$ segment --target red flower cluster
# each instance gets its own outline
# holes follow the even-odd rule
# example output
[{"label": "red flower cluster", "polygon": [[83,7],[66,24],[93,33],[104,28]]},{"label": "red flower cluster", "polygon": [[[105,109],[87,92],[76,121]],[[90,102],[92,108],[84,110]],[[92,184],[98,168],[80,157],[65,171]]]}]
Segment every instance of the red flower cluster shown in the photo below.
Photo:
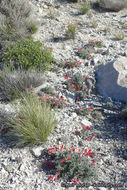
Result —
[{"label": "red flower cluster", "polygon": [[68,72],[67,71],[66,76],[63,77],[66,79],[70,78],[70,73]]},{"label": "red flower cluster", "polygon": [[[87,114],[95,108],[93,106],[89,107],[86,107],[84,106],[82,107],[77,110],[77,114],[82,115],[83,115],[83,116]],[[86,95],[86,97],[87,97],[87,96]]]},{"label": "red flower cluster", "polygon": [[51,106],[52,107],[59,107],[60,108],[65,106],[65,101],[66,101],[63,97],[59,98],[55,96],[53,96],[53,97],[48,95],[47,93],[46,95],[41,97],[40,100],[43,100],[41,101],[46,100]]},{"label": "red flower cluster", "polygon": [[75,59],[71,59],[65,63],[65,67],[70,68],[68,69],[72,68],[73,70],[73,67],[80,67],[82,63],[79,59],[78,61],[75,57]]},{"label": "red flower cluster", "polygon": [[103,45],[102,46],[103,41],[98,41],[88,40],[88,42],[93,44],[98,47],[102,47]]}]

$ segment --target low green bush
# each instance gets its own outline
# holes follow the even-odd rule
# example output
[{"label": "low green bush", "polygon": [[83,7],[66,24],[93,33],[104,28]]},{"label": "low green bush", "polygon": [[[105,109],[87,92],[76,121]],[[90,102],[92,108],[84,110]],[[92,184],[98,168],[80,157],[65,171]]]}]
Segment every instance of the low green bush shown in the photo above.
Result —
[{"label": "low green bush", "polygon": [[52,114],[50,106],[46,103],[46,102],[42,105],[38,97],[39,96],[34,95],[34,96],[28,91],[24,96],[23,94],[21,101],[19,106],[18,104],[17,114],[16,116],[10,119],[10,126],[12,127],[12,131],[11,129],[10,134],[12,134],[19,138],[19,142],[17,142],[18,146],[29,144],[38,143],[40,142],[43,143],[47,140],[48,137],[55,127],[56,125],[56,120],[53,113]]},{"label": "low green bush", "polygon": [[38,70],[43,72],[50,69],[51,68],[51,64],[55,61],[52,55],[52,53],[50,49],[45,47],[44,46],[40,41],[35,41],[27,39],[24,39],[14,44],[12,44],[7,48],[5,48],[4,52],[0,57],[0,62],[7,66],[9,66],[10,69],[14,68],[15,69],[19,69],[19,68],[26,71],[26,70],[33,69]]}]

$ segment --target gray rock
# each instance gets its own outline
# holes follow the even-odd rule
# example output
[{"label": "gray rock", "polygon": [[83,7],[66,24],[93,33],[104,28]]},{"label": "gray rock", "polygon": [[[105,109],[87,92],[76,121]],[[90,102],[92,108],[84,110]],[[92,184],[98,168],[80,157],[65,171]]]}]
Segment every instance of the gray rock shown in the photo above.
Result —
[{"label": "gray rock", "polygon": [[42,153],[42,152],[44,149],[44,148],[40,146],[41,147],[35,147],[30,150],[32,154],[36,157],[40,157]]},{"label": "gray rock", "polygon": [[98,67],[97,71],[96,69],[97,79],[97,87],[100,93],[101,94],[106,97],[110,97],[116,100],[121,101],[127,102],[127,58],[125,57],[119,57],[117,60],[110,62],[104,66],[103,65]]},{"label": "gray rock", "polygon": [[127,4],[126,0],[99,0],[99,4],[101,8],[102,6],[102,8],[111,10],[115,11],[119,11],[123,9],[123,8],[127,8]]}]

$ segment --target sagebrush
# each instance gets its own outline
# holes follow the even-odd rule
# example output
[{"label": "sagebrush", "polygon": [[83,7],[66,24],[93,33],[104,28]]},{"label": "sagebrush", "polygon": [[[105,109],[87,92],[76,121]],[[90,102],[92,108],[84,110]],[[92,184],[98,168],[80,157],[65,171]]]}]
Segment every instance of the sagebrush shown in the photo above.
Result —
[{"label": "sagebrush", "polygon": [[27,38],[31,37],[31,34],[35,33],[37,29],[37,23],[34,18],[33,20],[32,14],[32,10],[28,0],[21,0],[23,1],[17,0],[1,0],[0,3],[0,37],[1,35],[0,44],[1,42],[3,46],[6,46],[6,42],[16,41],[22,38],[28,37]]},{"label": "sagebrush", "polygon": [[0,99],[6,101],[11,101],[17,98],[19,98],[21,97],[20,93],[25,92],[25,89],[33,87],[34,88],[39,86],[45,82],[43,75],[34,71],[32,72],[14,71],[9,71],[8,69],[4,71],[0,71]]}]

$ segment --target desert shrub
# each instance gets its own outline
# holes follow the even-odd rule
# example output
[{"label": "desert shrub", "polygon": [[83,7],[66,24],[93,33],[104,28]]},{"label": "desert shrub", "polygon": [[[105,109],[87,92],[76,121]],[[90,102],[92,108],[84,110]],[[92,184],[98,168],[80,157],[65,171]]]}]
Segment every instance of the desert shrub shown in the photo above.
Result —
[{"label": "desert shrub", "polygon": [[10,126],[12,127],[12,131],[11,129],[10,134],[12,134],[19,138],[19,140],[18,145],[33,144],[33,143],[42,142],[42,143],[46,141],[48,137],[53,130],[56,125],[56,121],[54,115],[51,111],[50,107],[46,102],[42,105],[38,97],[39,96],[32,96],[31,92],[27,91],[25,95],[23,96],[22,97],[20,105],[18,105],[17,113],[16,116],[10,119]]},{"label": "desert shrub", "polygon": [[35,69],[43,72],[51,68],[51,65],[54,61],[51,50],[49,50],[49,48],[44,47],[42,43],[39,41],[35,41],[27,39],[22,39],[22,40],[14,44],[12,44],[7,48],[5,48],[4,52],[0,57],[0,63],[1,61],[4,65],[8,65],[11,69],[13,68],[17,69],[20,68],[24,70],[33,69]]},{"label": "desert shrub", "polygon": [[76,59],[77,58],[72,58],[67,60],[66,59],[65,63],[62,64],[64,64],[63,67],[64,68],[68,68],[68,69],[76,67],[80,67],[82,63],[81,61]]},{"label": "desert shrub", "polygon": [[75,22],[71,23],[70,22],[67,26],[66,32],[65,35],[67,39],[74,39],[76,35],[77,29],[77,23]]},{"label": "desert shrub", "polygon": [[44,82],[43,76],[39,73],[32,71],[34,72],[22,72],[12,71],[6,70],[8,71],[0,71],[0,99],[6,101],[10,101],[15,99],[21,97],[20,93],[25,91],[26,88],[36,87],[40,85]]},{"label": "desert shrub", "polygon": [[[53,180],[57,182],[58,179],[62,178],[64,182],[74,182],[74,184],[81,183],[87,183],[93,180],[93,178],[96,179],[98,179],[97,173],[98,173],[97,169],[93,166],[91,161],[87,158],[88,156],[93,157],[94,157],[94,154],[93,154],[90,149],[87,153],[87,149],[81,151],[80,148],[78,152],[76,152],[75,148],[72,148],[72,150],[64,151],[63,148],[56,147],[52,147],[55,149],[50,148],[50,149],[49,153],[53,156],[54,154],[54,159],[50,162],[50,166],[56,170],[56,174],[54,176],[50,176],[49,180]],[[51,170],[51,167],[50,168]]]},{"label": "desert shrub", "polygon": [[29,3],[29,1],[23,0],[22,1],[18,0],[5,0],[7,1],[1,0],[0,3],[0,32],[1,40],[0,40],[2,43],[7,40],[8,41],[16,41],[22,38],[29,37],[35,32],[36,32],[35,27],[37,27],[35,23],[33,27],[33,20],[31,16],[31,7]]},{"label": "desert shrub", "polygon": [[[80,91],[78,90],[83,91],[84,89],[84,83],[86,79],[87,81],[87,78],[80,73],[78,72],[74,74],[73,73],[67,73],[67,77],[66,75],[65,78],[68,79],[68,80],[64,83],[68,86],[67,87],[70,91],[74,90],[75,91]],[[69,79],[67,78],[71,78]],[[68,75],[69,74],[69,77]]]},{"label": "desert shrub", "polygon": [[77,54],[80,58],[85,59],[89,59],[89,55],[86,49],[84,48],[79,48]]}]

